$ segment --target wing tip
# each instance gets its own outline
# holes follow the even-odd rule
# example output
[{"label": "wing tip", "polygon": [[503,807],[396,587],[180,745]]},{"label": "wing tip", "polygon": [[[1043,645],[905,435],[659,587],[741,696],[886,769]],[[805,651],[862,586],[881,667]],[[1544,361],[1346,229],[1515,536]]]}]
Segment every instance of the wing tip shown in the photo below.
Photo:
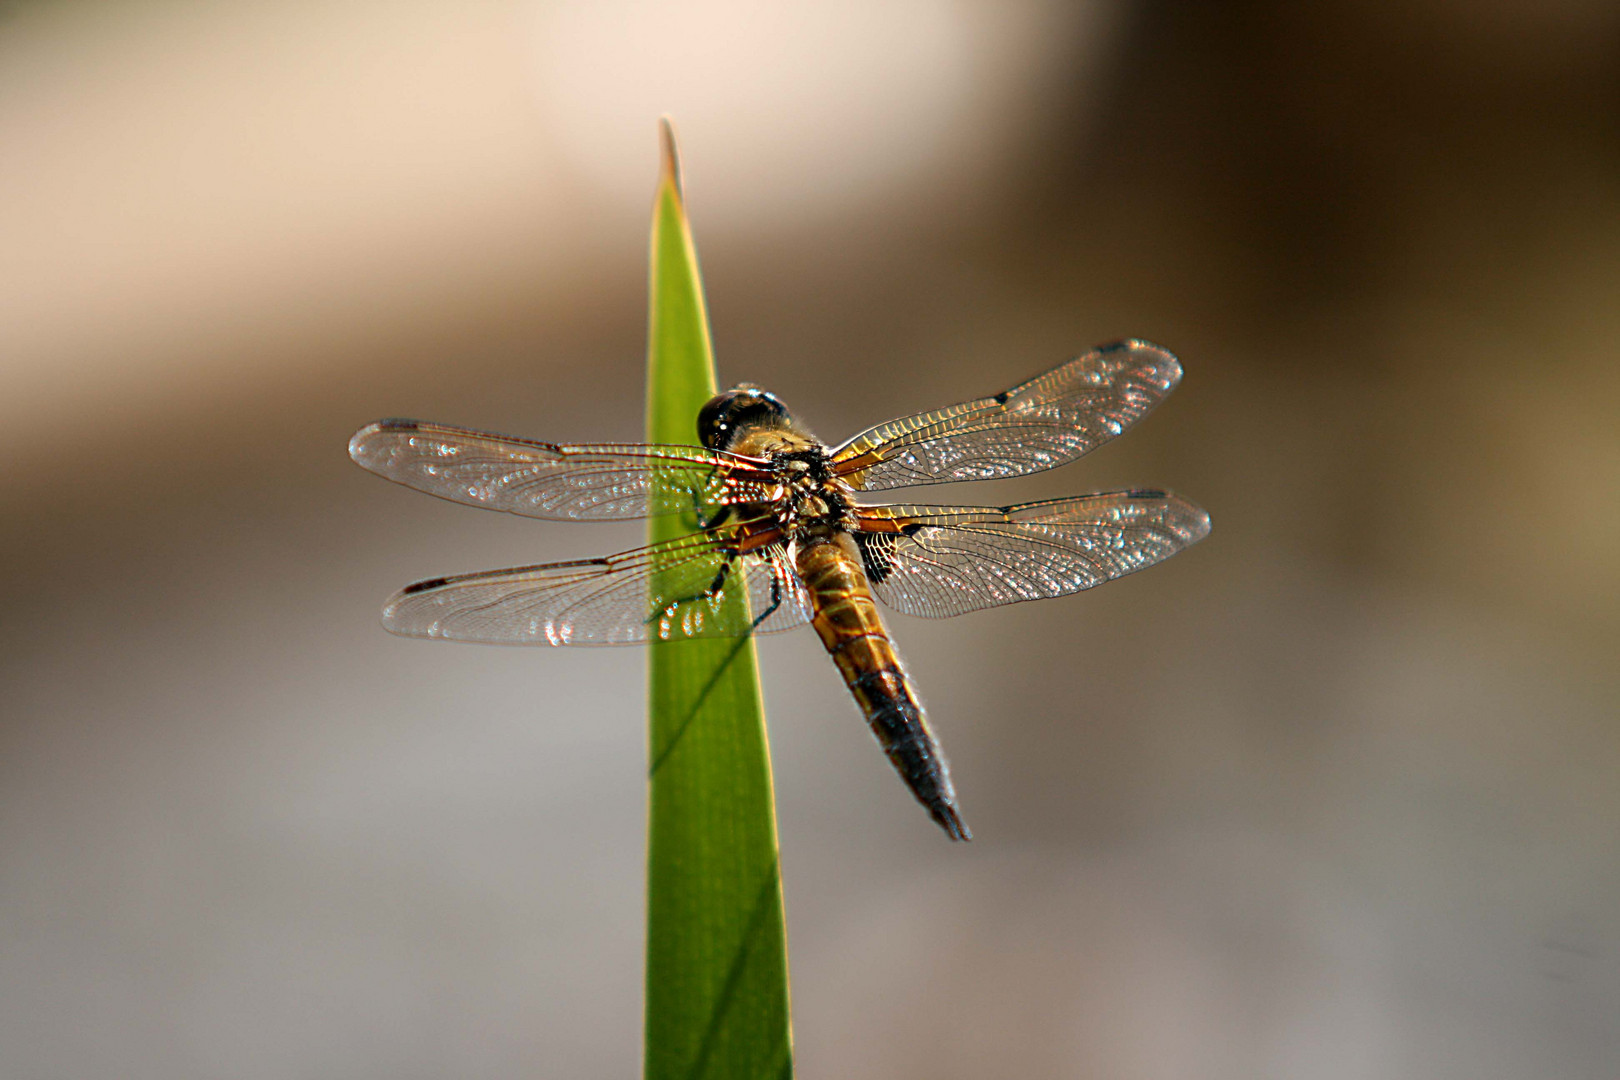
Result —
[{"label": "wing tip", "polygon": [[387,601],[380,612],[380,624],[387,633],[401,638],[492,645],[523,644],[527,643],[450,628],[435,610],[414,603],[426,593],[453,580],[448,578],[436,578],[413,583],[398,592]]},{"label": "wing tip", "polygon": [[402,618],[402,607],[408,603],[412,597],[428,589],[445,584],[446,578],[434,578],[411,583],[388,598],[380,610],[379,620],[383,628],[390,633],[402,637],[426,637],[431,635],[422,633],[419,629]]},{"label": "wing tip", "polygon": [[1190,546],[1197,543],[1209,535],[1212,525],[1209,514],[1200,505],[1185,497],[1169,491],[1161,491],[1154,493],[1174,509],[1174,514],[1172,524],[1183,537],[1185,546]]},{"label": "wing tip", "polygon": [[1151,357],[1151,362],[1143,365],[1143,369],[1153,372],[1151,381],[1159,387],[1161,394],[1167,394],[1179,384],[1184,372],[1178,357],[1167,348],[1141,338],[1124,338],[1097,346],[1092,355],[1105,356],[1116,353],[1129,352],[1140,360],[1144,357]]},{"label": "wing tip", "polygon": [[405,433],[413,433],[420,430],[422,421],[406,418],[384,418],[366,425],[354,434],[349,441],[348,448],[350,458],[363,467],[375,471],[372,462],[374,450],[373,444],[377,436],[386,434]]}]

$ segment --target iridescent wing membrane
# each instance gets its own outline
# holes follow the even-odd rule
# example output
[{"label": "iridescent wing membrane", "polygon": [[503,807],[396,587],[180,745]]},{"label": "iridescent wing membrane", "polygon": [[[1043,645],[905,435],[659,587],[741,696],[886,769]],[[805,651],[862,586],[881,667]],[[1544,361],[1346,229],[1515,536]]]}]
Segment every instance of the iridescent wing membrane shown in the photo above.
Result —
[{"label": "iridescent wing membrane", "polygon": [[875,593],[889,606],[908,615],[937,618],[1014,602],[1067,595],[1150,566],[1201,539],[1209,531],[1209,517],[1198,507],[1175,494],[1154,490],[1131,490],[1002,507],[892,506],[858,508],[857,544]]},{"label": "iridescent wing membrane", "polygon": [[726,520],[730,510],[771,505],[780,492],[762,460],[695,447],[627,444],[559,445],[396,418],[367,426],[351,440],[350,455],[363,467],[409,487],[460,503],[553,520],[625,520],[667,513],[685,513],[694,532],[674,540],[604,558],[466,574],[417,582],[398,593],[384,606],[384,627],[402,635],[499,644],[626,644],[658,639],[725,636],[781,631],[809,621],[809,601],[767,519]]},{"label": "iridescent wing membrane", "polygon": [[630,520],[670,512],[711,512],[724,505],[769,502],[775,489],[765,461],[696,447],[629,444],[558,445],[406,419],[388,419],[364,427],[350,442],[350,456],[362,467],[401,484],[455,502],[549,520]]},{"label": "iridescent wing membrane", "polygon": [[[728,547],[728,536],[741,530],[713,530],[604,558],[469,574],[414,583],[387,602],[383,614],[384,627],[402,635],[499,644],[599,645],[772,632],[801,625],[810,619],[809,601],[780,543],[740,553]],[[747,605],[736,603],[739,592],[747,598]]]},{"label": "iridescent wing membrane", "polygon": [[[404,635],[507,644],[623,644],[649,640],[767,633],[803,625],[813,613],[774,510],[785,497],[766,461],[692,446],[556,445],[407,420],[385,420],[364,429],[350,442],[357,463],[396,482],[451,500],[533,517],[566,520],[621,520],[666,513],[689,514],[690,535],[605,558],[476,573],[418,582],[393,597],[383,610],[386,628]],[[1077,592],[1161,561],[1207,535],[1210,520],[1198,506],[1169,492],[1133,490],[1003,507],[859,506],[853,531],[875,593],[890,606],[911,616],[944,617],[986,607]],[[1180,380],[1181,366],[1167,350],[1134,339],[1105,346],[1001,394],[881,424],[848,441],[831,454],[833,472],[856,489],[879,490],[912,485],[1017,476],[1064,464],[1120,434],[1159,403]]]},{"label": "iridescent wing membrane", "polygon": [[1178,384],[1183,370],[1172,353],[1143,341],[1126,340],[1096,349],[1000,394],[883,423],[857,435],[832,453],[834,472],[858,489],[879,490],[926,484],[1015,477],[1065,464],[1115,437],[1154,408]]}]

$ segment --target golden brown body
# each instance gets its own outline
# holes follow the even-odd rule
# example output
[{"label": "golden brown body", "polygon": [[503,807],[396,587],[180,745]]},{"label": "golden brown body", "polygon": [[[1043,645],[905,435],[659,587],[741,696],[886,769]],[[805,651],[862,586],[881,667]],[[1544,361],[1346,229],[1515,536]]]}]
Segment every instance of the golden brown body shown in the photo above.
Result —
[{"label": "golden brown body", "polygon": [[812,625],[843,676],[879,743],[914,795],[953,839],[966,840],[972,836],[960,817],[946,764],[877,610],[855,545],[847,533],[837,533],[799,545],[795,566],[811,596],[814,610]]},{"label": "golden brown body", "polygon": [[742,513],[768,512],[778,534],[792,538],[796,570],[809,595],[814,613],[812,625],[837,666],[877,740],[908,787],[947,834],[958,841],[972,838],[960,816],[946,763],[877,610],[859,552],[849,530],[853,525],[850,485],[826,471],[827,448],[807,432],[783,421],[758,424],[738,423],[725,444],[728,450],[780,463],[780,479],[787,491],[786,503]]}]

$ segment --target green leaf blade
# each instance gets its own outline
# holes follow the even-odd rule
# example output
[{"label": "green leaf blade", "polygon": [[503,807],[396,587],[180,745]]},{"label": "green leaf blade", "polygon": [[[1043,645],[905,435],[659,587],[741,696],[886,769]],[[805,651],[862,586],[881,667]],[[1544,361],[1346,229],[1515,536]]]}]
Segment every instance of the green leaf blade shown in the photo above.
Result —
[{"label": "green leaf blade", "polygon": [[[645,1075],[649,1080],[757,1080],[792,1076],[787,958],[769,752],[752,638],[654,641],[649,650],[649,734],[648,927],[646,980]],[[682,198],[673,132],[664,122],[664,163],[652,230],[648,397],[648,442],[695,444],[697,412],[717,389],[701,281]],[[694,524],[680,514],[652,518],[649,533],[652,543],[686,534]]]}]

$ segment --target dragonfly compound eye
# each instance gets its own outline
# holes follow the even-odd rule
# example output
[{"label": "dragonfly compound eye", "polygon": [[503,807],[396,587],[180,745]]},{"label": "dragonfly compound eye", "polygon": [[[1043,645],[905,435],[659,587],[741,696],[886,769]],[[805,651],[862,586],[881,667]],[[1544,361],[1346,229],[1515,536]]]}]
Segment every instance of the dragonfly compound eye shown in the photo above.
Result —
[{"label": "dragonfly compound eye", "polygon": [[740,430],[761,427],[780,427],[791,423],[791,417],[787,409],[775,395],[750,384],[742,384],[712,398],[700,411],[697,422],[697,431],[702,444],[711,449],[722,450],[728,448]]}]

